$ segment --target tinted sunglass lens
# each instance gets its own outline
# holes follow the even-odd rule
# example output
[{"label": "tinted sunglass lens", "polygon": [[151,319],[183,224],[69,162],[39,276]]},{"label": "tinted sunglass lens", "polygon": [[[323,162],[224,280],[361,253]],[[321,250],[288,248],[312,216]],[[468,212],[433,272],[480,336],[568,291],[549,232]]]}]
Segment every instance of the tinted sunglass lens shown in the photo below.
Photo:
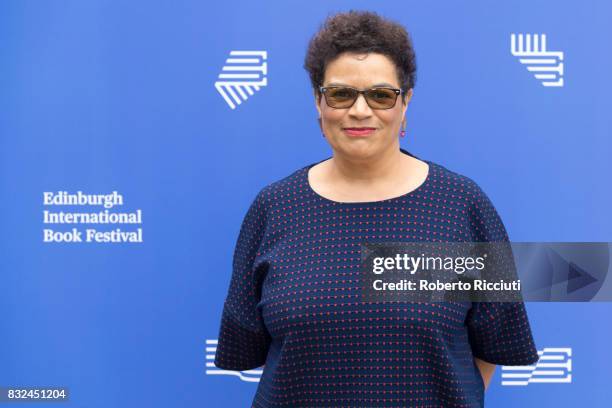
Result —
[{"label": "tinted sunglass lens", "polygon": [[352,104],[356,97],[357,93],[355,90],[348,88],[332,88],[327,90],[326,95],[327,100],[330,106],[339,108],[348,106],[352,105]]},{"label": "tinted sunglass lens", "polygon": [[397,95],[394,90],[386,89],[372,89],[366,93],[366,97],[373,108],[382,109],[387,109],[392,108],[395,104],[396,99]]}]

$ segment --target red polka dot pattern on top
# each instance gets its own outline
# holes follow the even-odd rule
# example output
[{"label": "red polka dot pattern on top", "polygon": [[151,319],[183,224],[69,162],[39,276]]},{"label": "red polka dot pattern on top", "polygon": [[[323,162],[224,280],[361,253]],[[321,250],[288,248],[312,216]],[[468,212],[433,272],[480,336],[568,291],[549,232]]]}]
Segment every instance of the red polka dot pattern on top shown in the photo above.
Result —
[{"label": "red polka dot pattern on top", "polygon": [[350,203],[335,202],[318,195],[309,185],[307,175],[311,164],[262,189],[249,208],[242,224],[234,252],[232,277],[222,313],[215,365],[229,370],[246,370],[265,365],[252,406],[259,408],[290,407],[483,407],[484,387],[474,356],[499,365],[525,365],[537,362],[538,356],[523,303],[453,303],[361,302],[360,242],[435,242],[508,241],[506,230],[490,200],[474,181],[428,160],[429,176],[416,190],[402,196],[374,202]]}]

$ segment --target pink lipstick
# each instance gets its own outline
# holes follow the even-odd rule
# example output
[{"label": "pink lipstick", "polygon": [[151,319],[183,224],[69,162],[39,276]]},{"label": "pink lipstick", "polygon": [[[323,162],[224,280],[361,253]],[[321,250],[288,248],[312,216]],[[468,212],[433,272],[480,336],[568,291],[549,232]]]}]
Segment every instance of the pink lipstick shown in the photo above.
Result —
[{"label": "pink lipstick", "polygon": [[375,132],[376,128],[366,127],[352,127],[350,128],[343,128],[343,130],[347,135],[352,136],[367,136]]}]

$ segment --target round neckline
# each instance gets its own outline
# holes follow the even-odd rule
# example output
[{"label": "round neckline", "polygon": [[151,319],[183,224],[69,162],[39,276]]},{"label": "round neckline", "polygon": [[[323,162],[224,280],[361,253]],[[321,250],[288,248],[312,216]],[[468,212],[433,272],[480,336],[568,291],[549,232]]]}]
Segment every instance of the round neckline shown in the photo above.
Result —
[{"label": "round neckline", "polygon": [[329,199],[321,195],[314,190],[310,184],[308,177],[309,170],[316,165],[332,158],[331,157],[311,164],[303,168],[303,177],[306,187],[310,194],[325,202],[342,206],[362,206],[384,204],[407,198],[418,193],[426,187],[430,182],[435,166],[435,164],[428,160],[421,159],[401,148],[400,149],[401,152],[424,162],[428,164],[428,172],[423,182],[411,191],[397,196],[382,200],[372,201],[350,202],[342,202]]}]

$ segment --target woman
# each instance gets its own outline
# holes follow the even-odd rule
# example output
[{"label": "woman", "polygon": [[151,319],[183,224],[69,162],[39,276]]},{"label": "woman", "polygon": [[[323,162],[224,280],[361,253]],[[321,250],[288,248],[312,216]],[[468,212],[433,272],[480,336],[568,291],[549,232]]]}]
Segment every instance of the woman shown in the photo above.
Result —
[{"label": "woman", "polygon": [[538,358],[523,303],[406,303],[365,302],[360,299],[360,243],[366,241],[418,241],[445,242],[508,241],[507,231],[489,199],[474,181],[431,161],[423,160],[400,148],[398,134],[404,135],[406,110],[412,96],[416,69],[413,49],[406,29],[371,12],[350,12],[331,16],[310,42],[305,64],[311,79],[322,132],[332,149],[333,157],[304,167],[261,190],[246,213],[235,248],[232,279],[224,307],[215,361],[218,367],[233,370],[245,370],[265,365],[252,407],[391,407],[424,406],[465,407],[484,406],[484,391],[497,364],[512,365],[533,364]]}]

